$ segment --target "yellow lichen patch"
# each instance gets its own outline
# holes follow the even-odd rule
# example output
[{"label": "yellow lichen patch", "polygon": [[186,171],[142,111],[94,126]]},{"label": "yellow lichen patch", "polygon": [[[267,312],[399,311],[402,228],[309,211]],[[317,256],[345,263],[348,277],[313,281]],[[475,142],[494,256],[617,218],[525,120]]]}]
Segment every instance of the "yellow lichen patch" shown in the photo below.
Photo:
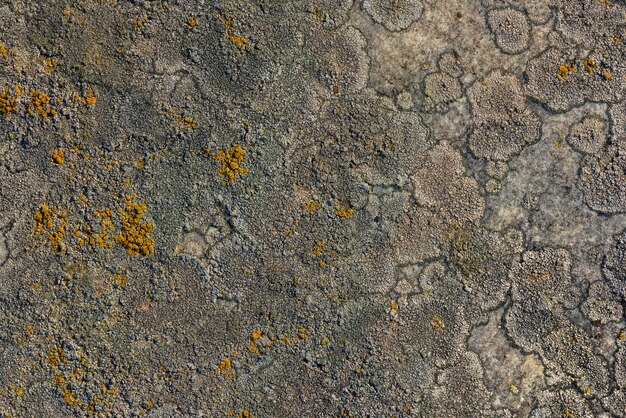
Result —
[{"label": "yellow lichen patch", "polygon": [[87,234],[86,240],[90,245],[101,248],[104,247],[109,248],[113,246],[114,238],[110,233],[114,232],[115,228],[112,221],[111,216],[113,215],[113,211],[108,207],[102,210],[95,210],[93,213],[95,217],[100,218],[98,222],[100,228],[99,232],[93,232],[89,226],[86,226],[85,231]]},{"label": "yellow lichen patch", "polygon": [[178,124],[187,128],[192,129],[196,127],[197,125],[197,121],[190,117],[187,117],[182,115],[178,115]]},{"label": "yellow lichen patch", "polygon": [[68,363],[64,353],[63,349],[57,345],[57,346],[48,348],[48,352],[46,358],[47,361],[50,366],[58,367],[62,363]]},{"label": "yellow lichen patch", "polygon": [[583,61],[583,66],[585,70],[589,73],[593,73],[595,69],[595,60],[592,58],[590,57],[584,60]]},{"label": "yellow lichen patch", "polygon": [[122,244],[128,254],[135,255],[142,255],[146,256],[150,254],[154,251],[154,240],[152,236],[153,227],[153,223],[143,221],[143,218],[147,211],[145,203],[136,203],[133,196],[125,196],[125,207],[117,211],[122,221],[121,232],[114,238],[118,243]]},{"label": "yellow lichen patch", "polygon": [[237,35],[231,19],[226,18],[220,15],[219,17],[226,28],[227,33],[227,37],[228,37],[232,45],[233,45],[240,50],[244,50],[246,46],[249,42],[249,39],[241,36]]},{"label": "yellow lichen patch", "polygon": [[46,93],[35,90],[31,90],[29,93],[30,101],[26,107],[26,113],[33,115],[36,113],[43,117],[51,117],[55,116],[57,112],[50,104],[50,97]]},{"label": "yellow lichen patch", "polygon": [[603,73],[605,80],[610,80],[613,76],[609,69],[604,68],[602,71],[603,71]]},{"label": "yellow lichen patch", "polygon": [[51,248],[55,251],[64,252],[66,247],[61,242],[66,233],[67,222],[65,218],[67,217],[67,212],[61,211],[57,213],[57,209],[53,207],[51,208],[44,203],[39,210],[32,216],[34,220],[33,225],[35,235],[43,235],[47,234],[49,239]]},{"label": "yellow lichen patch", "polygon": [[0,94],[0,112],[5,115],[16,111],[18,107],[16,98],[13,96],[9,90],[5,88]]},{"label": "yellow lichen patch", "polygon": [[137,17],[133,20],[134,27],[137,28],[141,28],[148,20],[148,16],[145,14],[144,15]]},{"label": "yellow lichen patch", "polygon": [[84,96],[80,95],[79,93],[75,93],[73,97],[78,102],[86,106],[92,106],[96,104],[97,103],[97,99],[95,95],[92,87],[88,87]]},{"label": "yellow lichen patch", "polygon": [[320,208],[320,203],[316,201],[308,199],[306,199],[304,205],[304,209],[309,212],[311,212],[315,211]]},{"label": "yellow lichen patch", "polygon": [[258,329],[253,331],[252,331],[250,335],[250,342],[248,346],[248,350],[250,351],[258,354],[259,352],[257,345],[257,340],[262,337],[263,333],[263,331]]},{"label": "yellow lichen patch", "polygon": [[320,345],[325,346],[329,344],[330,342],[330,338],[326,336],[324,336],[320,341]]},{"label": "yellow lichen patch", "polygon": [[232,361],[228,358],[224,358],[220,363],[216,369],[217,373],[223,377],[223,378],[228,379],[235,378],[236,376],[235,371],[233,367]]},{"label": "yellow lichen patch", "polygon": [[54,163],[58,165],[62,165],[64,163],[65,159],[65,155],[63,150],[56,149],[52,151],[51,160]]},{"label": "yellow lichen patch", "polygon": [[296,328],[298,337],[299,339],[304,340],[308,339],[310,335],[310,331],[304,327],[299,325]]},{"label": "yellow lichen patch", "polygon": [[317,256],[322,255],[326,247],[325,243],[322,241],[318,241],[315,248],[311,251],[311,253],[313,256]]},{"label": "yellow lichen patch", "polygon": [[56,59],[54,58],[50,58],[52,59],[45,59],[43,62],[43,71],[49,74],[51,73],[57,68],[58,64]]},{"label": "yellow lichen patch", "polygon": [[129,279],[127,275],[125,274],[114,274],[113,279],[116,284],[121,287],[125,287],[129,280]]},{"label": "yellow lichen patch", "polygon": [[20,386],[9,385],[8,387],[11,391],[15,392],[16,396],[20,397],[24,395],[24,389]]},{"label": "yellow lichen patch", "polygon": [[561,79],[561,80],[565,78],[569,75],[576,70],[576,66],[572,64],[569,65],[561,64],[558,69],[558,73],[556,74],[557,78]]},{"label": "yellow lichen patch", "polygon": [[431,325],[436,329],[441,329],[445,328],[445,324],[442,318],[438,316],[434,316],[431,321]]},{"label": "yellow lichen patch", "polygon": [[312,11],[312,14],[318,19],[322,21],[325,21],[326,19],[326,15],[322,12],[316,8],[315,7]]},{"label": "yellow lichen patch", "polygon": [[254,415],[251,413],[246,409],[242,409],[240,412],[239,418],[254,418]]},{"label": "yellow lichen patch", "polygon": [[575,416],[571,410],[569,409],[567,409],[562,415],[563,418],[575,418]]},{"label": "yellow lichen patch", "polygon": [[[246,152],[246,148],[237,144],[224,151],[219,151],[212,157],[221,164],[218,170],[218,174],[222,176],[222,184],[224,185],[228,183],[234,182],[239,175],[248,175],[248,169],[242,166]],[[209,151],[205,150],[205,154]]]},{"label": "yellow lichen patch", "polygon": [[6,48],[5,44],[2,42],[0,42],[0,57],[7,59],[8,57],[8,51]]},{"label": "yellow lichen patch", "polygon": [[81,406],[82,403],[76,398],[76,393],[68,388],[64,388],[64,400],[68,405],[73,406]]},{"label": "yellow lichen patch", "polygon": [[622,331],[618,334],[617,338],[621,341],[622,341],[626,340],[626,333],[623,331]]},{"label": "yellow lichen patch", "polygon": [[336,212],[338,216],[342,218],[349,219],[352,215],[354,211],[350,206],[346,205],[338,205],[336,209]]},{"label": "yellow lichen patch", "polygon": [[187,25],[191,28],[193,28],[197,26],[198,22],[198,20],[196,16],[191,16],[187,21]]},{"label": "yellow lichen patch", "polygon": [[84,97],[85,104],[89,106],[92,106],[96,104],[97,100],[96,96],[94,95],[93,91],[88,91]]}]

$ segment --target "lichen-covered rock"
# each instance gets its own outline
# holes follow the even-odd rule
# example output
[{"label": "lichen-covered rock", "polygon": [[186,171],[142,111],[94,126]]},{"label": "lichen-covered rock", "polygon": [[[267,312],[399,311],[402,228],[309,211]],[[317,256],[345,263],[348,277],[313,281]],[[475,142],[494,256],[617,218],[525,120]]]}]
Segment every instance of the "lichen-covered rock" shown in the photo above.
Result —
[{"label": "lichen-covered rock", "polygon": [[423,107],[425,112],[444,112],[448,110],[450,104],[460,98],[463,92],[462,86],[459,80],[445,73],[431,73],[425,77],[423,89],[425,97]]},{"label": "lichen-covered rock", "polygon": [[474,123],[474,128],[468,139],[469,148],[478,157],[484,157],[494,160],[506,161],[518,153],[526,146],[539,140],[541,133],[541,121],[538,116],[529,106],[521,85],[516,76],[499,71],[495,71],[485,78],[484,82],[477,82],[468,89],[468,98],[471,105]]},{"label": "lichen-covered rock", "polygon": [[[525,73],[525,91],[530,97],[554,111],[561,112],[589,101],[596,102],[608,102],[613,103],[621,101],[624,97],[625,80],[626,74],[625,70],[619,66],[619,61],[624,53],[622,43],[608,40],[597,49],[582,57],[573,49],[550,48],[528,62]],[[601,62],[599,56],[603,56]]]},{"label": "lichen-covered rock", "polygon": [[369,65],[369,60],[365,51],[366,41],[358,30],[349,26],[333,31],[321,30],[314,31],[307,40],[308,66],[310,75],[319,86],[322,95],[329,97],[354,93],[362,89],[367,85]]},{"label": "lichen-covered rock", "polygon": [[479,221],[484,209],[484,199],[481,195],[476,180],[465,175],[465,168],[460,154],[445,141],[440,143],[427,152],[425,161],[412,177],[415,197],[417,204],[441,214],[450,221],[459,223]]},{"label": "lichen-covered rock", "polygon": [[585,201],[591,209],[604,213],[618,213],[626,211],[626,184],[624,180],[624,170],[626,170],[626,141],[622,138],[613,138],[608,145],[596,154],[585,156],[580,163],[580,186],[584,194]]},{"label": "lichen-covered rock", "polygon": [[363,8],[376,22],[381,24],[387,29],[391,31],[398,31],[406,29],[421,17],[424,7],[421,0],[365,0],[363,3]]},{"label": "lichen-covered rock", "polygon": [[603,273],[611,288],[616,294],[617,296],[622,298],[626,296],[626,231],[615,237],[615,245],[605,257],[603,263]]},{"label": "lichen-covered rock", "polygon": [[584,118],[579,122],[571,126],[567,139],[568,143],[576,150],[587,154],[594,154],[600,151],[607,141],[607,121],[598,117],[590,116]]},{"label": "lichen-covered rock", "polygon": [[511,8],[504,8],[502,9],[492,9],[487,14],[487,22],[494,36],[496,45],[505,53],[510,54],[518,54],[524,51],[528,48],[530,40],[530,32],[531,28],[526,16],[522,11]]}]

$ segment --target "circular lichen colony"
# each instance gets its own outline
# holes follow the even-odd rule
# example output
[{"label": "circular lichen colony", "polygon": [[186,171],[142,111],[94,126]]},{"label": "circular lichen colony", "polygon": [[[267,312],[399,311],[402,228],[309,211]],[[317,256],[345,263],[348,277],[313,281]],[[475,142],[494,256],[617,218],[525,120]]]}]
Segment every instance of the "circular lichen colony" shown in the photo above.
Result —
[{"label": "circular lichen colony", "polygon": [[406,29],[421,17],[424,7],[422,0],[364,0],[363,5],[364,10],[378,23],[382,24],[388,31],[398,31]]},{"label": "circular lichen colony", "polygon": [[530,40],[530,27],[525,14],[521,11],[511,8],[495,9],[489,11],[487,17],[488,24],[495,38],[495,43],[504,53],[511,54],[518,54],[524,51],[528,48]]}]

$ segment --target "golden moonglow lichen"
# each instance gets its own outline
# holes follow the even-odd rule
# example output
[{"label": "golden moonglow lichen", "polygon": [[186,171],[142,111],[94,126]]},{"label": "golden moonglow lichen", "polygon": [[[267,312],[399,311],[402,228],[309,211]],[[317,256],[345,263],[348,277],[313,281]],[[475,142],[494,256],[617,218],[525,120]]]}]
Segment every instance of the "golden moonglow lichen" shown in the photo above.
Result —
[{"label": "golden moonglow lichen", "polygon": [[65,155],[63,150],[56,149],[52,151],[51,157],[51,161],[56,164],[58,165],[62,165],[64,163],[65,159]]},{"label": "golden moonglow lichen", "polygon": [[25,110],[27,114],[33,115],[38,114],[45,118],[49,118],[55,116],[57,112],[50,104],[50,98],[47,93],[36,90],[31,90],[29,93],[30,102],[27,105]]},{"label": "golden moonglow lichen", "polygon": [[345,219],[349,219],[352,215],[354,211],[349,205],[338,205],[336,210],[338,216]]},{"label": "golden moonglow lichen", "polygon": [[33,218],[34,235],[47,235],[52,250],[59,252],[65,252],[66,248],[62,241],[66,233],[67,220],[66,222],[67,212],[63,211],[57,212],[56,208],[43,204],[38,211],[34,213]]},{"label": "golden moonglow lichen", "polygon": [[11,93],[6,87],[0,94],[0,112],[5,115],[16,111],[18,107],[17,101],[15,97]]},{"label": "golden moonglow lichen", "polygon": [[[222,184],[234,182],[239,175],[248,175],[248,169],[242,166],[246,152],[246,148],[238,144],[237,144],[227,149],[218,152],[212,157],[220,163],[220,167],[218,169],[218,174],[222,176]],[[205,149],[205,154],[210,152]]]},{"label": "golden moonglow lichen", "polygon": [[124,200],[125,206],[117,211],[122,221],[121,232],[115,238],[116,242],[120,243],[126,250],[128,254],[135,255],[142,255],[146,256],[150,254],[154,251],[154,240],[152,235],[153,229],[153,223],[144,221],[143,218],[147,211],[146,203],[136,203],[133,196],[125,196]]}]

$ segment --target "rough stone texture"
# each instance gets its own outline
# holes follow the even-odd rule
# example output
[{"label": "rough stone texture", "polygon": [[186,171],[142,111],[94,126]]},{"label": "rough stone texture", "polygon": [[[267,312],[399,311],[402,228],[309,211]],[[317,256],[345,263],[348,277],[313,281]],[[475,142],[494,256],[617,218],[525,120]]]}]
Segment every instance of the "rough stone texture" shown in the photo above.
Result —
[{"label": "rough stone texture", "polygon": [[0,0],[0,417],[626,417],[626,79],[626,11],[624,1],[576,0],[336,0],[116,1],[112,0],[48,1]]}]

